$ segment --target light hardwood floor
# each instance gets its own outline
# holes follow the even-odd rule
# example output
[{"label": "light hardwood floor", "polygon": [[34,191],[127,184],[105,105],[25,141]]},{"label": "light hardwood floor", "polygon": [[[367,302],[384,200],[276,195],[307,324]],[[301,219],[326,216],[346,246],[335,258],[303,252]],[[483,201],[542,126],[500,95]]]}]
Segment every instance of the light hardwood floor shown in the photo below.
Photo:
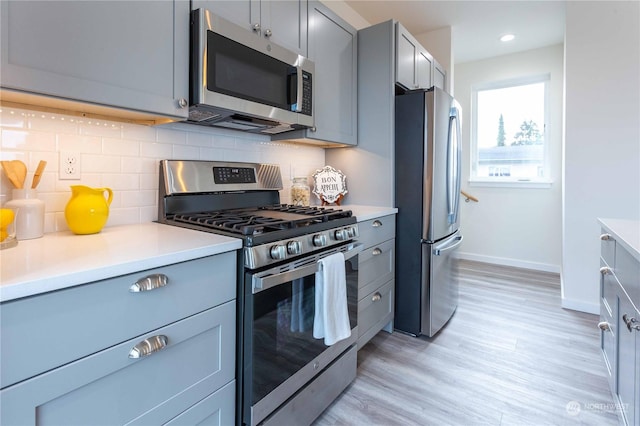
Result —
[{"label": "light hardwood floor", "polygon": [[599,346],[598,316],[560,308],[560,277],[556,274],[463,261],[461,265],[460,299],[457,311],[444,329],[432,339],[416,338],[399,333],[380,333],[358,352],[358,374],[354,382],[315,422],[315,426],[334,425],[561,425],[581,424],[604,426],[618,424]]}]

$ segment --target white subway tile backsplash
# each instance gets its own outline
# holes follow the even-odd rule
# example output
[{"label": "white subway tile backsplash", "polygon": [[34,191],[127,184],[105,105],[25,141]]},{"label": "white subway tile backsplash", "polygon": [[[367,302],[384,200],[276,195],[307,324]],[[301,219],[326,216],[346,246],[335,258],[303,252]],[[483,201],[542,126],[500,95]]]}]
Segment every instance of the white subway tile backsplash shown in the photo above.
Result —
[{"label": "white subway tile backsplash", "polygon": [[172,154],[172,145],[170,144],[154,142],[141,142],[140,147],[140,157],[159,158],[171,158]]},{"label": "white subway tile backsplash", "polygon": [[174,130],[170,128],[166,128],[158,127],[157,132],[157,137],[156,139],[158,142],[172,144],[186,144],[187,137],[186,136],[186,132],[178,130]]},{"label": "white subway tile backsplash", "polygon": [[138,157],[140,152],[140,142],[136,141],[127,140],[110,138],[102,138],[102,153],[110,155],[117,155],[125,157]]},{"label": "white subway tile backsplash", "polygon": [[188,132],[187,135],[187,143],[189,146],[208,147],[213,147],[213,135],[206,133],[192,132]]},{"label": "white subway tile backsplash", "polygon": [[60,114],[44,112],[37,112],[35,111],[27,114],[27,127],[32,130],[47,132],[62,133],[77,134],[79,126],[82,120],[75,117],[67,116]]},{"label": "white subway tile backsplash", "polygon": [[126,157],[121,157],[121,170],[125,173],[142,173],[143,160],[138,157],[128,157],[124,156]]},{"label": "white subway tile backsplash", "polygon": [[101,120],[93,119],[89,119],[80,123],[78,127],[80,135],[97,136],[111,138],[122,138],[122,124]]},{"label": "white subway tile backsplash", "polygon": [[[100,120],[55,113],[45,113],[2,106],[0,110],[0,159],[20,159],[28,165],[27,183],[31,179],[39,161],[44,160],[49,162],[38,188],[38,195],[45,203],[45,233],[68,229],[64,217],[64,209],[71,197],[71,185],[84,185],[97,188],[110,187],[114,193],[107,226],[141,223],[157,220],[159,160],[175,158],[226,161],[263,162],[281,165],[284,188],[281,192],[281,202],[289,202],[290,175],[293,168],[298,175],[310,177],[316,169],[323,167],[325,160],[324,149],[311,146],[274,142],[264,135],[241,133],[236,131],[177,123],[160,126],[149,126]],[[59,180],[58,175],[59,151],[76,151],[81,153],[81,180]],[[10,200],[12,187],[2,172],[0,182],[0,204]]]},{"label": "white subway tile backsplash", "polygon": [[[0,126],[7,129],[12,128],[23,128],[27,127],[27,116],[26,112],[20,111],[16,112],[16,111],[10,108],[8,109],[4,107],[0,106]],[[7,113],[3,113],[3,109],[7,109]]]},{"label": "white subway tile backsplash", "polygon": [[198,147],[191,146],[173,145],[173,150],[172,155],[169,157],[174,159],[191,160],[199,160],[199,152],[200,152]]},{"label": "white subway tile backsplash", "polygon": [[55,150],[55,134],[39,131],[30,131],[27,129],[21,130],[3,129],[1,134],[2,136],[2,140],[1,144],[3,149],[9,149],[24,150],[28,146],[31,150],[46,151]]},{"label": "white subway tile backsplash", "polygon": [[122,138],[125,140],[152,141],[156,141],[156,128],[151,126],[132,124],[128,123],[123,125],[122,130]]},{"label": "white subway tile backsplash", "polygon": [[134,190],[136,191],[140,189],[140,175],[136,174],[123,172],[119,174],[104,174],[102,178],[103,182],[103,185],[108,187],[115,191],[129,191]]},{"label": "white subway tile backsplash", "polygon": [[93,173],[119,173],[122,171],[120,157],[113,155],[108,155],[104,154],[100,155],[90,154],[81,154],[81,171],[89,171]]},{"label": "white subway tile backsplash", "polygon": [[102,154],[102,141],[100,137],[96,136],[61,133],[56,134],[57,146],[57,151],[75,151],[85,153]]}]

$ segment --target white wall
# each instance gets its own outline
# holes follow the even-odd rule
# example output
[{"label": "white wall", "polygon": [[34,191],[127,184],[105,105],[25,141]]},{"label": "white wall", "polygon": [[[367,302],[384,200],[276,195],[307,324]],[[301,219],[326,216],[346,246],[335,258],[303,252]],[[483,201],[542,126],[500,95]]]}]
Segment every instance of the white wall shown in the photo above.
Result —
[{"label": "white wall", "polygon": [[565,307],[598,313],[599,277],[599,233],[598,217],[624,218],[640,220],[640,49],[638,43],[640,39],[640,3],[636,1],[619,2],[567,2],[565,46],[566,76],[566,105],[563,225],[562,302]]},{"label": "white wall", "polygon": [[[556,45],[548,47],[479,61],[457,64],[455,77],[456,99],[460,102],[463,113],[463,190],[479,198],[479,203],[461,203],[461,228],[465,236],[460,255],[466,258],[487,262],[556,272],[560,272],[561,256],[562,121],[563,71],[563,45]],[[486,82],[535,75],[550,72],[550,121],[547,125],[552,184],[550,188],[517,188],[469,186],[470,167],[471,91],[473,85]]]},{"label": "white wall", "polygon": [[[64,208],[71,195],[69,186],[79,184],[95,187],[111,187],[114,193],[107,226],[142,223],[157,219],[158,163],[159,159],[189,159],[261,162],[280,164],[285,188],[281,193],[281,202],[289,202],[290,177],[294,175],[311,177],[314,171],[325,165],[324,149],[310,146],[271,142],[265,136],[183,124],[176,124],[152,127],[78,117],[63,114],[38,112],[2,106],[0,110],[0,159],[5,160],[20,159],[28,165],[28,185],[39,161],[44,160],[48,162],[38,189],[38,195],[45,203],[45,233],[68,229],[64,217]],[[76,151],[81,153],[81,180],[58,180],[58,155],[59,151]],[[12,187],[4,173],[0,173],[0,205],[10,200]]]}]

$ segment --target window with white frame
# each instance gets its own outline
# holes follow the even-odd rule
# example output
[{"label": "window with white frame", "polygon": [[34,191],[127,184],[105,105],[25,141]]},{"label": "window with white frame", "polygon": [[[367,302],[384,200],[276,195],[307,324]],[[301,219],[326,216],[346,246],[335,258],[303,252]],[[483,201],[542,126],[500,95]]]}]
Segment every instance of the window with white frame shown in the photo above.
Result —
[{"label": "window with white frame", "polygon": [[548,112],[547,104],[549,75],[544,75],[489,83],[472,87],[472,139],[471,172],[470,179],[472,183],[500,183],[511,184],[550,183],[548,154],[547,122]]}]

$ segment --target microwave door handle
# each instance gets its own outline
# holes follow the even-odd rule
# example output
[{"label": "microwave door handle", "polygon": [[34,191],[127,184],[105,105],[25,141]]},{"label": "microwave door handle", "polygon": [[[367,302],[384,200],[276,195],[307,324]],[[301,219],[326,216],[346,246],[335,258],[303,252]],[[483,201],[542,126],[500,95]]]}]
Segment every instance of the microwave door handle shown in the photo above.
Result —
[{"label": "microwave door handle", "polygon": [[302,112],[303,100],[303,76],[302,67],[298,66],[296,69],[296,103],[295,112]]}]

